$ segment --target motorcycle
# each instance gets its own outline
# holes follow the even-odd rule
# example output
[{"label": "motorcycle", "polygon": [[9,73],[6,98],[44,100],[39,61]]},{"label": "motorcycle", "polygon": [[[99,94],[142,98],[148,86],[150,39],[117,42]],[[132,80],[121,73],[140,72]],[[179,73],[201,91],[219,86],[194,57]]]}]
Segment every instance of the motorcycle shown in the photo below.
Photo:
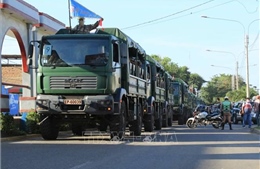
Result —
[{"label": "motorcycle", "polygon": [[217,112],[213,112],[212,114],[208,114],[207,112],[200,112],[199,114],[195,115],[195,116],[188,119],[186,123],[186,125],[187,127],[193,129],[191,128],[196,128],[199,124],[200,126],[204,125],[204,126],[212,124],[211,125],[216,129],[218,129],[221,125],[222,122],[221,113]]}]

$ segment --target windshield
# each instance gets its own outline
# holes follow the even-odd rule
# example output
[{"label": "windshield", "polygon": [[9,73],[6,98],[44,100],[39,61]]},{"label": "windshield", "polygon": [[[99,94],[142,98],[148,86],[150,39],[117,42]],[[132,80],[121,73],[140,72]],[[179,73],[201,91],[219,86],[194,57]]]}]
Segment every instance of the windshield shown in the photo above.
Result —
[{"label": "windshield", "polygon": [[65,66],[82,65],[99,66],[103,66],[107,64],[109,54],[108,47],[108,40],[98,39],[44,39],[43,41],[43,45],[41,53],[41,62],[42,66]]},{"label": "windshield", "polygon": [[179,85],[178,84],[174,84],[173,87],[174,87],[174,91],[173,92],[175,96],[179,94]]}]

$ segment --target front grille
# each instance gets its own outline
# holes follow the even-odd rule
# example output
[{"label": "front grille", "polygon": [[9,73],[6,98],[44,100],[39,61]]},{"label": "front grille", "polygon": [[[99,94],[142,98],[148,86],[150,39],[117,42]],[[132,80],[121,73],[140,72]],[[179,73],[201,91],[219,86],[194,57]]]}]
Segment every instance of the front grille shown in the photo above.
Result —
[{"label": "front grille", "polygon": [[64,76],[51,76],[50,79],[50,89],[97,89],[97,77],[95,76],[78,76],[74,77]]}]

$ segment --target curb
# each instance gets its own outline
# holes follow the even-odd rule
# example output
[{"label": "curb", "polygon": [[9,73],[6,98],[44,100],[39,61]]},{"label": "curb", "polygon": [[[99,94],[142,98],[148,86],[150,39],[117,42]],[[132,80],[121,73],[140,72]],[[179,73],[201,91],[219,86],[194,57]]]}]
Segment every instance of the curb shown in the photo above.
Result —
[{"label": "curb", "polygon": [[18,141],[23,140],[24,140],[28,138],[40,137],[40,134],[31,134],[27,135],[17,136],[7,137],[2,138],[1,136],[1,142]]},{"label": "curb", "polygon": [[[1,136],[0,142],[5,142],[18,141],[25,140],[29,138],[33,138],[40,137],[41,139],[41,134],[26,134],[28,135],[16,136],[6,137],[2,138]],[[69,134],[73,133],[69,130],[70,131],[61,131],[60,130],[59,135],[67,134]]]}]

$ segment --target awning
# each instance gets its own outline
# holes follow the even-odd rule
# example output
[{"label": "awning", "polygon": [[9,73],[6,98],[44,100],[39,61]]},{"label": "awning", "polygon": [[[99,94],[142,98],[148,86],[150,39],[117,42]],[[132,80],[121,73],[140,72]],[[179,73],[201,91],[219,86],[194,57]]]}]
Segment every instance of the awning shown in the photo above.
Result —
[{"label": "awning", "polygon": [[9,88],[8,91],[10,93],[14,93],[21,94],[22,92],[22,87],[14,87],[16,86]]}]

